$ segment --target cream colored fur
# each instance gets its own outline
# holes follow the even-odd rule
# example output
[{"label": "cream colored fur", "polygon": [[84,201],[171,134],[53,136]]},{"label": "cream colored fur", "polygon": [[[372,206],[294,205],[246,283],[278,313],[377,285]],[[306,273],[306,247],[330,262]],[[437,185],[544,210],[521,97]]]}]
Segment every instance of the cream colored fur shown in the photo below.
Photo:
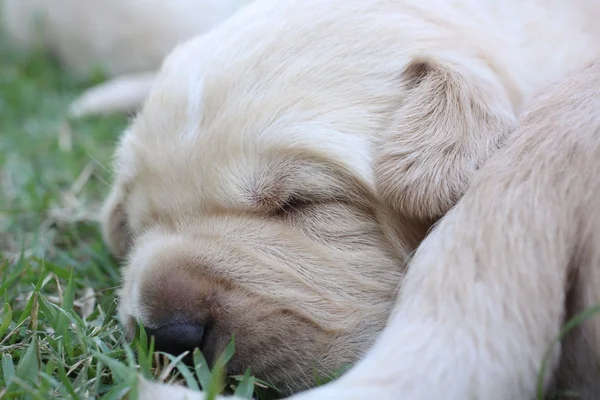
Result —
[{"label": "cream colored fur", "polygon": [[96,67],[102,67],[110,78],[115,78],[86,92],[71,105],[70,113],[74,116],[79,116],[138,110],[149,90],[150,77],[160,65],[165,55],[181,42],[205,32],[225,19],[250,0],[25,0],[0,0],[0,14],[5,32],[22,50],[32,50],[37,47],[47,50],[56,56],[67,67],[81,75],[88,75]]},{"label": "cream colored fur", "polygon": [[[384,323],[397,297],[397,305],[382,335],[366,357],[338,381],[304,395],[312,398],[513,399],[532,396],[541,359],[564,319],[596,300],[594,264],[598,249],[592,240],[599,223],[591,203],[597,191],[598,117],[597,70],[592,70],[534,102],[514,134],[518,114],[537,91],[584,68],[600,50],[600,8],[594,0],[461,1],[258,0],[206,34],[178,47],[165,61],[143,109],[122,138],[116,157],[116,179],[105,207],[104,236],[114,254],[127,257],[120,300],[120,318],[131,331],[136,320],[154,328],[179,320],[210,321],[214,328],[203,351],[217,352],[234,332],[240,347],[232,366],[236,372],[249,365],[258,376],[275,381],[289,394],[311,385],[307,373],[314,365],[326,373],[346,362],[361,359]],[[562,355],[583,378],[595,358],[595,325],[591,325],[568,347],[588,358]],[[473,181],[470,191],[423,242],[403,280],[404,266],[428,228],[454,205]],[[568,376],[555,354],[550,374],[561,382]],[[568,288],[568,270],[582,273],[574,286]],[[586,382],[573,380],[574,385],[594,392]]]},{"label": "cream colored fur", "polygon": [[[290,397],[299,400],[336,399],[534,399],[542,360],[554,342],[566,317],[600,303],[600,180],[600,58],[594,65],[545,91],[528,106],[516,131],[478,174],[467,193],[441,221],[419,248],[411,263],[397,303],[386,328],[366,357],[340,379],[323,387]],[[577,398],[594,399],[600,397],[600,317],[592,315],[549,354],[546,382],[579,394]],[[203,394],[143,381],[139,385],[144,398],[203,399]]]},{"label": "cream colored fur", "polygon": [[[599,59],[593,66],[546,91],[528,106],[515,133],[482,169],[461,201],[444,218],[419,248],[411,263],[397,304],[385,330],[364,360],[338,382],[322,390],[297,398],[374,398],[437,399],[534,399],[540,365],[566,318],[600,303],[600,158],[600,63]],[[564,341],[562,354],[558,345],[549,360],[547,382],[555,378],[559,388],[572,390],[583,399],[600,398],[600,317],[594,315]]]}]

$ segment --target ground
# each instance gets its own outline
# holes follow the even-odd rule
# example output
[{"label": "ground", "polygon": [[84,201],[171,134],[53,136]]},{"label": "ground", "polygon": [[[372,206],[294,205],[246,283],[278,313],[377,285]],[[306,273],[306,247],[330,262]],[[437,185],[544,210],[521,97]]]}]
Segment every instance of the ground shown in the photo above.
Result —
[{"label": "ground", "polygon": [[[151,379],[184,382],[197,389],[199,381],[218,392],[222,387],[200,360],[194,369],[147,352],[148,345],[145,337],[138,338],[129,346],[115,317],[115,295],[120,276],[118,262],[112,259],[102,242],[96,218],[103,198],[107,193],[111,177],[110,159],[116,140],[128,119],[124,117],[104,117],[75,122],[65,117],[68,105],[82,89],[93,83],[94,79],[72,77],[45,55],[20,55],[0,39],[0,294],[3,306],[0,310],[0,399],[72,398],[76,399],[99,398],[105,399],[134,398],[138,372]],[[226,387],[238,387],[249,398],[255,383],[255,397],[268,398],[261,385],[251,378],[240,383],[234,377]]]}]

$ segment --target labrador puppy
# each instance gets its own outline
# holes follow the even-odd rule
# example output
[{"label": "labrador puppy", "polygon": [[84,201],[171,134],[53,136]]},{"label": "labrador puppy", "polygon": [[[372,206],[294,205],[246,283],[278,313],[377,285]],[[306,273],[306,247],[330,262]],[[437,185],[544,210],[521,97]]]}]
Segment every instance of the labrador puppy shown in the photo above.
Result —
[{"label": "labrador puppy", "polygon": [[[240,373],[250,365],[253,373],[291,394],[311,386],[314,368],[323,376],[362,357],[386,323],[406,271],[406,262],[429,228],[459,200],[477,172],[513,130],[522,106],[537,90],[582,68],[600,51],[600,8],[594,0],[567,1],[417,0],[258,0],[199,38],[179,46],[166,59],[143,108],[122,137],[116,153],[116,177],[104,208],[103,229],[105,240],[114,254],[126,258],[118,313],[130,335],[139,321],[156,337],[157,348],[177,354],[198,347],[212,360],[235,334],[237,350],[227,372]],[[530,275],[496,275],[492,268],[476,273],[466,263],[448,271],[440,261],[435,276],[426,280],[421,267],[407,273],[427,283],[406,285],[386,332],[364,362],[347,374],[353,379],[346,392],[336,383],[314,393],[333,398],[394,398],[402,393],[415,400],[447,392],[450,398],[530,394],[538,364],[532,341],[539,347],[550,340],[526,324],[536,324],[538,315],[520,314],[536,300],[545,307],[548,299],[519,293],[504,300],[501,289]],[[413,263],[436,259],[445,253],[437,232],[424,245]],[[501,332],[511,316],[526,329]],[[509,335],[508,348],[493,342],[495,335]],[[484,278],[496,283],[493,294],[477,281]],[[478,238],[478,227],[473,224],[468,232]],[[499,301],[478,301],[487,295]],[[395,358],[405,350],[411,357]],[[389,339],[398,332],[403,341]],[[525,281],[534,289],[540,282]],[[479,358],[483,350],[491,356]]]},{"label": "labrador puppy", "polygon": [[[480,171],[462,199],[441,221],[421,245],[411,263],[396,305],[387,326],[365,358],[337,381],[292,397],[296,400],[344,399],[529,399],[535,397],[543,361],[547,362],[541,389],[568,390],[572,398],[595,399],[600,398],[600,317],[592,316],[568,333],[560,346],[556,341],[565,319],[600,302],[600,157],[600,62],[599,58],[593,65],[544,91],[532,101],[523,115],[518,129]],[[146,399],[177,399],[202,400],[204,395],[182,388],[140,380],[140,396]]]},{"label": "labrador puppy", "polygon": [[65,66],[78,75],[87,76],[97,67],[101,67],[112,79],[83,93],[72,105],[70,111],[72,116],[80,116],[111,112],[134,111],[141,105],[151,86],[156,70],[160,65],[165,55],[181,42],[196,36],[210,29],[232,14],[249,0],[79,0],[0,0],[0,15],[5,34],[23,50],[32,50],[39,46],[56,56]]}]

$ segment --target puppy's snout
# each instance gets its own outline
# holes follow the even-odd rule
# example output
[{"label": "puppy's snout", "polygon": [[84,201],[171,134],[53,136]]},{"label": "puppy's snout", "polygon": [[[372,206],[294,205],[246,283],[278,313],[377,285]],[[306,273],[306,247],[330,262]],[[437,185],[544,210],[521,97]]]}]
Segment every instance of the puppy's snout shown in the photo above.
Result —
[{"label": "puppy's snout", "polygon": [[[189,363],[194,360],[192,354],[195,348],[211,353],[214,343],[207,339],[215,336],[214,321],[218,319],[213,315],[212,310],[215,306],[215,300],[214,287],[208,288],[205,280],[189,271],[187,263],[182,267],[172,267],[165,272],[143,282],[142,289],[141,303],[146,311],[144,322],[147,337],[154,337],[155,350],[178,356],[187,351],[190,353],[182,361]],[[164,264],[170,263],[164,259]]]},{"label": "puppy's snout", "polygon": [[175,323],[155,329],[145,328],[148,337],[153,336],[155,341],[155,350],[165,352],[177,356],[186,351],[192,353],[195,348],[200,348],[202,343],[203,338],[205,331],[205,326],[200,324],[179,323]]}]

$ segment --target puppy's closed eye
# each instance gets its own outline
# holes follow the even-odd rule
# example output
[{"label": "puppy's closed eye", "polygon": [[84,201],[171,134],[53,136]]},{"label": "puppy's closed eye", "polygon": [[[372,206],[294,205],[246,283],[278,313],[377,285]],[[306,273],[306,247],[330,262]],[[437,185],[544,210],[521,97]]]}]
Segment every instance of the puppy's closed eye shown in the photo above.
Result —
[{"label": "puppy's closed eye", "polygon": [[276,212],[280,214],[289,214],[298,212],[302,211],[308,207],[316,204],[316,202],[307,198],[295,195],[292,195],[285,200],[277,209]]}]

